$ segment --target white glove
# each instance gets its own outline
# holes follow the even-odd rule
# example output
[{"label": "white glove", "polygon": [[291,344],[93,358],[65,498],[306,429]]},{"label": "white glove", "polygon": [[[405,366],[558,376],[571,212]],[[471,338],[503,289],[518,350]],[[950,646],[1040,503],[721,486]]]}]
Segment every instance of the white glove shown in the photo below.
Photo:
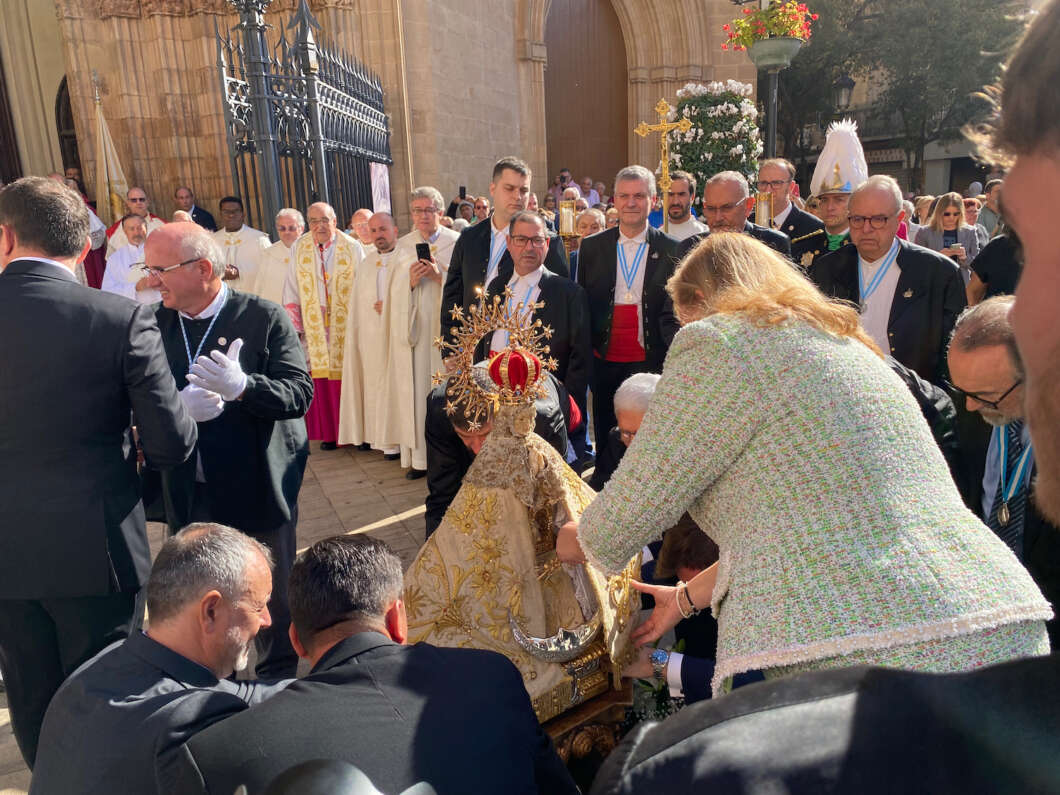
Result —
[{"label": "white glove", "polygon": [[214,419],[224,411],[224,402],[220,395],[203,389],[194,385],[187,385],[179,394],[189,414],[195,422],[204,422]]},{"label": "white glove", "polygon": [[247,375],[242,371],[238,358],[243,342],[240,337],[230,344],[227,354],[217,350],[211,352],[210,357],[200,356],[192,367],[187,377],[188,382],[219,395],[226,401],[234,401],[242,395],[247,386]]}]

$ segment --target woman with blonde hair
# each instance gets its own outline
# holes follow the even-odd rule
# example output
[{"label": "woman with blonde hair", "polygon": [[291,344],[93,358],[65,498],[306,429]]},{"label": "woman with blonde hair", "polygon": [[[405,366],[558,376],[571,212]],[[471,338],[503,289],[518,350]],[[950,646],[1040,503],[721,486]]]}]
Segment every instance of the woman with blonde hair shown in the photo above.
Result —
[{"label": "woman with blonde hair", "polygon": [[805,669],[867,664],[935,671],[958,671],[1049,651],[1044,622],[1053,612],[1010,549],[966,508],[914,399],[861,326],[854,307],[826,297],[782,256],[747,235],[714,233],[697,246],[678,267],[667,286],[683,328],[676,334],[650,409],[614,476],[576,523],[567,523],[558,534],[557,553],[566,563],[587,559],[607,572],[620,570],[632,554],[687,512],[720,547],[720,562],[677,587],[637,586],[655,597],[655,612],[635,633],[640,642],[651,642],[682,618],[709,606],[720,623],[714,693],[723,692],[733,675],[761,668],[769,678]]},{"label": "woman with blonde hair", "polygon": [[914,243],[939,252],[954,259],[959,266],[966,286],[971,276],[968,265],[978,254],[980,247],[976,230],[965,222],[964,202],[959,193],[951,192],[939,197],[927,224],[917,232]]}]

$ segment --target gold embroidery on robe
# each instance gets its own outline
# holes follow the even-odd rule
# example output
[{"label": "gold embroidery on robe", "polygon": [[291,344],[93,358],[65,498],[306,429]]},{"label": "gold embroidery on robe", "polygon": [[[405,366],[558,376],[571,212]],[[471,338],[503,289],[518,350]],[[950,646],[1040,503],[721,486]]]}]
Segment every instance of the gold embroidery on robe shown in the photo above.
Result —
[{"label": "gold embroidery on robe", "polygon": [[311,377],[335,380],[341,380],[344,348],[344,340],[348,310],[348,300],[352,287],[356,264],[352,239],[337,231],[332,273],[329,278],[327,293],[330,302],[327,328],[320,308],[319,283],[321,266],[318,249],[311,235],[305,235],[297,242],[295,252],[297,281],[302,312],[302,322],[312,370]]}]

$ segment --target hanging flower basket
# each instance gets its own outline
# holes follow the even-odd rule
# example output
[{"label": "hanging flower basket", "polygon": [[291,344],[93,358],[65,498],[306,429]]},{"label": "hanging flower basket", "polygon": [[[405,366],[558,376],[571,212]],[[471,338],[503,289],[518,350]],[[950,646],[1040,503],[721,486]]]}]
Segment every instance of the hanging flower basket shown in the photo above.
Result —
[{"label": "hanging flower basket", "polygon": [[[812,22],[818,20],[818,15],[810,11],[805,3],[796,2],[796,0],[775,0],[765,9],[744,8],[742,16],[723,26],[722,30],[727,34],[727,41],[721,45],[723,50],[748,50],[757,42],[776,39],[795,39],[801,42],[808,40],[812,33]],[[783,66],[790,65],[790,59]]]},{"label": "hanging flower basket", "polygon": [[803,43],[802,38],[776,37],[756,41],[748,48],[748,56],[759,70],[784,69],[790,66],[793,57],[797,54]]}]

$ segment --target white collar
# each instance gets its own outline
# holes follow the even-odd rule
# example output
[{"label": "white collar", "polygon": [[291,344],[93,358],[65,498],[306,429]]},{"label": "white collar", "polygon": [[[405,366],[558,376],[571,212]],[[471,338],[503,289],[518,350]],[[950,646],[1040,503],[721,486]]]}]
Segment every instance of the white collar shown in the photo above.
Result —
[{"label": "white collar", "polygon": [[237,235],[242,233],[249,228],[244,224],[240,228],[240,229],[230,233],[227,229],[223,230],[226,235]]},{"label": "white collar", "polygon": [[890,256],[899,246],[899,240],[896,236],[891,246],[884,255],[877,259],[872,261],[867,260],[861,256],[859,251],[859,259],[862,265],[868,269],[871,270],[875,268],[890,257]]},{"label": "white collar", "polygon": [[632,237],[628,237],[621,231],[621,227],[619,227],[619,242],[620,244],[628,241],[639,244],[645,242],[648,225],[647,221],[645,221],[644,228],[638,233]]},{"label": "white collar", "polygon": [[499,234],[503,234],[506,239],[509,233],[509,226],[507,223],[498,229],[493,222],[493,218],[496,216],[490,216],[490,226],[492,235],[495,236]]},{"label": "white collar", "polygon": [[512,287],[520,283],[526,284],[531,290],[537,287],[546,269],[543,262],[538,268],[525,276],[520,276],[513,271],[513,276],[508,285]]},{"label": "white collar", "polygon": [[224,302],[228,291],[227,285],[222,284],[220,289],[215,297],[207,307],[195,316],[190,315],[182,311],[179,313],[181,317],[191,320],[203,320],[208,319],[217,314]]},{"label": "white collar", "polygon": [[787,206],[783,211],[774,215],[773,220],[775,227],[779,229],[780,225],[784,222],[790,213],[794,205],[789,199]]}]

